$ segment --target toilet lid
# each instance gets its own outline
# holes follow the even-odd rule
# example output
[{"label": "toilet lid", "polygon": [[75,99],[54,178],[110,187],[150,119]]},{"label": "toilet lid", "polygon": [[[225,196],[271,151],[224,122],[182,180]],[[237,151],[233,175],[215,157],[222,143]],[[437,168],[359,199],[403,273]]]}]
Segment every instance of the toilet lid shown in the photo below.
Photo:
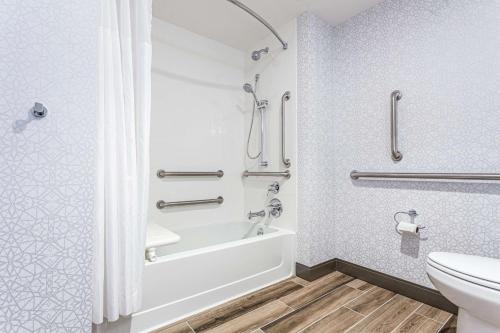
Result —
[{"label": "toilet lid", "polygon": [[429,260],[443,267],[447,268],[447,273],[457,276],[488,287],[492,287],[496,289],[500,289],[500,259],[489,258],[477,256],[443,252],[431,252],[428,257]]}]

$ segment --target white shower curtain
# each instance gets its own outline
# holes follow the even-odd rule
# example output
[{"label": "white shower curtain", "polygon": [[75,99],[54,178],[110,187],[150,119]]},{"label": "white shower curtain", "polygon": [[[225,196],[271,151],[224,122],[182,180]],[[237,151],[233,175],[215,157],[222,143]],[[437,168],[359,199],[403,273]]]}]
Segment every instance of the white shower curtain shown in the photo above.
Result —
[{"label": "white shower curtain", "polygon": [[151,23],[152,15],[151,0],[102,0],[99,36],[99,100],[96,197],[95,208],[96,219],[94,257],[93,300],[93,323],[102,323],[104,318],[114,322],[121,315],[128,315],[140,309],[147,212],[149,173],[149,146],[151,89]]}]

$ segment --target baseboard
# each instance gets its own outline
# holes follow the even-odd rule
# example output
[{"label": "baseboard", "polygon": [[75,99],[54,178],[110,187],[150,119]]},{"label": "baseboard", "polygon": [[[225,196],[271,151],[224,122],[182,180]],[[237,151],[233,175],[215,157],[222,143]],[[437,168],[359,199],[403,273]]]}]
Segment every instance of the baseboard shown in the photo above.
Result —
[{"label": "baseboard", "polygon": [[336,267],[336,258],[323,263],[310,267],[303,265],[299,263],[296,263],[296,275],[308,281],[312,281],[333,272],[337,270]]},{"label": "baseboard", "polygon": [[296,275],[308,281],[312,281],[334,271],[339,271],[350,276],[361,279],[372,284],[432,306],[452,313],[457,314],[458,308],[444,297],[439,291],[410,282],[384,273],[380,272],[336,258],[326,262],[310,267],[297,263],[296,266]]}]

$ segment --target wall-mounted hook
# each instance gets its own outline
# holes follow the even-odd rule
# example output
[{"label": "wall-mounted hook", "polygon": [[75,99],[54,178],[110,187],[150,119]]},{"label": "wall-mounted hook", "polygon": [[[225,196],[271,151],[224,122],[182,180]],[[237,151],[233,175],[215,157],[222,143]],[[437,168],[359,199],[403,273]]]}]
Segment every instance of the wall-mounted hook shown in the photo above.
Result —
[{"label": "wall-mounted hook", "polygon": [[34,106],[30,109],[27,112],[27,118],[25,119],[18,119],[13,122],[12,126],[15,133],[20,133],[25,130],[28,124],[32,121],[36,119],[40,119],[45,117],[48,113],[48,111],[46,107],[41,103],[35,102]]},{"label": "wall-mounted hook", "polygon": [[43,118],[47,115],[48,111],[46,107],[41,103],[35,102],[35,103],[32,109],[31,108],[31,112],[34,118]]}]

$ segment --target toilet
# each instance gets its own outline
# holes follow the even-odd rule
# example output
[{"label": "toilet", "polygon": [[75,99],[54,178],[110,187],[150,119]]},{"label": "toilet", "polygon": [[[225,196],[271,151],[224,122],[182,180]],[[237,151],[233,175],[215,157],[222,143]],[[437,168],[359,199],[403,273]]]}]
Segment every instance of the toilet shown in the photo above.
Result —
[{"label": "toilet", "polygon": [[459,333],[500,333],[500,259],[496,259],[462,254],[442,252],[433,252],[428,255],[426,267],[427,274],[434,285],[442,294],[459,308],[457,329]]}]

